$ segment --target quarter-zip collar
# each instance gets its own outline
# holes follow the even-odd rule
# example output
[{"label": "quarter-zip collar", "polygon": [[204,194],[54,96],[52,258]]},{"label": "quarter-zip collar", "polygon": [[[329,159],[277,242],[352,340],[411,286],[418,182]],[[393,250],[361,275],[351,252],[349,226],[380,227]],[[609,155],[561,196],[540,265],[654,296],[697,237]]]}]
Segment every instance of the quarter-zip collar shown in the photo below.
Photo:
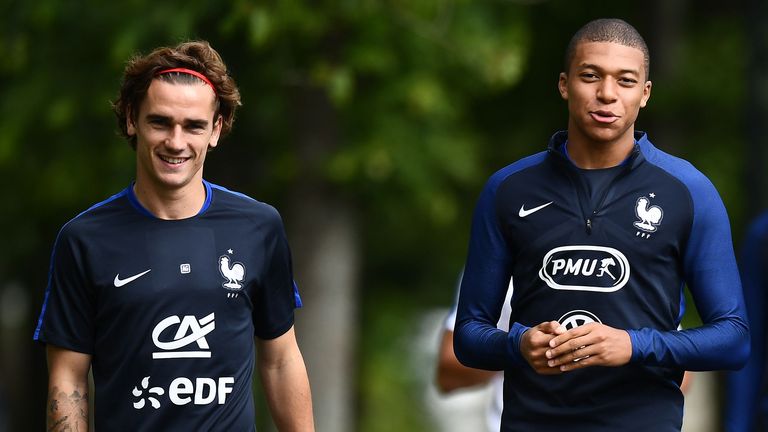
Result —
[{"label": "quarter-zip collar", "polygon": [[[635,141],[633,150],[625,162],[629,170],[633,170],[645,161],[644,152],[652,150],[654,148],[648,139],[647,133],[640,131],[636,131],[634,135]],[[564,145],[567,141],[568,136],[567,131],[558,131],[549,139],[548,150],[549,154],[554,155],[556,160],[565,163],[570,166],[574,166],[564,151]]]},{"label": "quarter-zip collar", "polygon": [[622,164],[624,168],[605,188],[601,193],[601,197],[594,209],[589,204],[589,200],[579,177],[578,169],[567,156],[564,145],[567,141],[567,131],[558,131],[551,137],[548,148],[548,153],[553,156],[553,160],[565,168],[565,173],[570,180],[578,195],[578,199],[587,234],[592,234],[594,219],[598,217],[611,190],[616,182],[627,175],[645,161],[643,151],[653,152],[654,148],[647,138],[647,134],[639,131],[635,132],[635,141],[633,150],[626,160]]}]

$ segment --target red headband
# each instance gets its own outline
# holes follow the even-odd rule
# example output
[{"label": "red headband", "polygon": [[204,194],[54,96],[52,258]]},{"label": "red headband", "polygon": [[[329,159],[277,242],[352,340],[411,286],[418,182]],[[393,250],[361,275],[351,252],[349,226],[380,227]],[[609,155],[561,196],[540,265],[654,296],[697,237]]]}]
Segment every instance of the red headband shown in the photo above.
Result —
[{"label": "red headband", "polygon": [[190,69],[184,68],[171,68],[159,72],[154,76],[157,76],[173,72],[182,73],[194,76],[198,78],[211,87],[215,95],[217,95],[216,89],[210,80],[206,76],[199,72]]}]

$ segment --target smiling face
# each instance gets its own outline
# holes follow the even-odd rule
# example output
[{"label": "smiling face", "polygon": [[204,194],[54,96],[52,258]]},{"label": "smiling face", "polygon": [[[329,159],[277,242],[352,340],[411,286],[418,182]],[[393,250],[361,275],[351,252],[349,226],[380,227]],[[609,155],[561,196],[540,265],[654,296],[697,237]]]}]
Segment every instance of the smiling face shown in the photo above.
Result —
[{"label": "smiling face", "polygon": [[568,71],[560,74],[558,86],[561,95],[568,103],[569,116],[568,131],[569,141],[587,145],[607,145],[632,146],[634,142],[634,127],[640,108],[645,107],[651,93],[651,82],[646,80],[643,52],[639,49],[611,42],[582,42],[577,45]]},{"label": "smiling face", "polygon": [[202,171],[207,151],[217,145],[221,127],[221,118],[214,119],[214,104],[215,96],[212,89],[206,85],[171,83],[154,79],[149,86],[146,96],[139,107],[135,122],[128,115],[127,122],[127,133],[136,137],[137,169],[136,185],[156,196],[164,196],[172,192],[202,191]]}]

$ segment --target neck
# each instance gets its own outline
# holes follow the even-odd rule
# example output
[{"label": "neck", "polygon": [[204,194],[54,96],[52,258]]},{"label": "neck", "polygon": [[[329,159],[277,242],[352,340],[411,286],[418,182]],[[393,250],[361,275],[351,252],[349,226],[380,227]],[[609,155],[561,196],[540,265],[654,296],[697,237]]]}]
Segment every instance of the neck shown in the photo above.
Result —
[{"label": "neck", "polygon": [[137,199],[141,204],[144,207],[157,218],[167,220],[178,220],[193,217],[199,213],[206,199],[206,190],[202,180],[193,182],[183,187],[176,189],[165,190],[153,187],[137,178],[133,188],[134,193]]},{"label": "neck", "polygon": [[597,169],[614,167],[622,163],[632,153],[634,146],[634,133],[629,133],[614,141],[598,141],[589,138],[577,133],[573,134],[571,129],[569,129],[567,146],[568,155],[573,163],[578,167],[584,169]]}]

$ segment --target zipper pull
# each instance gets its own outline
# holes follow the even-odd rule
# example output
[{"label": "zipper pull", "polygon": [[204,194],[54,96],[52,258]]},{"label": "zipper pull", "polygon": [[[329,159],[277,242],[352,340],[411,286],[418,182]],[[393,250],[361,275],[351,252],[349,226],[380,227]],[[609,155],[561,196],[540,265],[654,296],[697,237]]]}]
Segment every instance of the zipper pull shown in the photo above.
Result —
[{"label": "zipper pull", "polygon": [[587,234],[591,234],[592,228],[592,223],[591,218],[587,218],[586,221],[586,230]]}]

